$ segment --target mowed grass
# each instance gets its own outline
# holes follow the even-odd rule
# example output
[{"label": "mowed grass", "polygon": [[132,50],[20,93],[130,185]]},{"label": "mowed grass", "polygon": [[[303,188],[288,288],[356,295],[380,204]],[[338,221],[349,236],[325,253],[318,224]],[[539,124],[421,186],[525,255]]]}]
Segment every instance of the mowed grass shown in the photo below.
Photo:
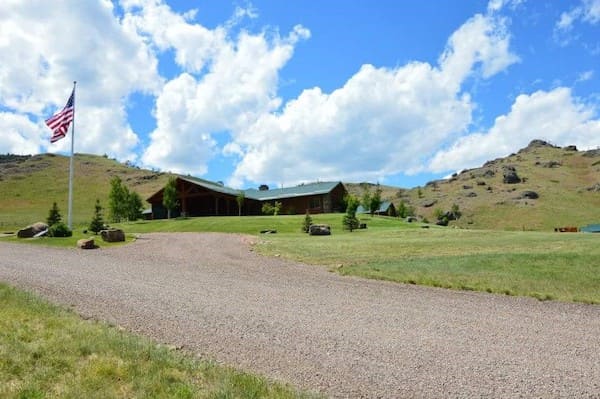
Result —
[{"label": "mowed grass", "polygon": [[[341,274],[412,284],[522,296],[529,296],[544,300],[558,300],[600,304],[600,234],[451,229],[407,223],[394,218],[362,216],[361,221],[367,223],[368,229],[349,232],[342,229],[342,214],[312,215],[314,223],[330,224],[334,233],[330,236],[310,236],[300,231],[304,216],[210,217],[131,222],[114,225],[125,230],[130,238],[139,233],[160,232],[217,232],[250,234],[259,237],[254,250],[268,256],[279,256],[315,265],[321,265]],[[278,234],[260,234],[260,230],[275,229]],[[62,241],[65,245],[74,247],[76,239]],[[38,242],[44,244],[60,239],[46,239]]]},{"label": "mowed grass", "polygon": [[545,300],[552,299],[590,303],[600,303],[600,235],[582,234],[470,230],[435,228],[425,229],[389,228],[383,229],[375,227],[353,233],[335,234],[329,237],[312,237],[300,234],[270,236],[257,244],[257,250],[266,255],[278,255],[312,264],[323,264],[344,275],[351,275],[406,283],[465,290],[473,290],[512,295],[530,296]]},{"label": "mowed grass", "polygon": [[[431,227],[422,229],[420,224],[409,224],[393,218],[362,216],[361,221],[367,223],[368,229],[349,232],[342,229],[342,214],[312,215],[313,222],[331,224],[333,232],[332,236],[316,237],[299,232],[304,216],[216,217],[137,222],[119,225],[129,232],[178,231],[204,231],[254,234],[261,238],[255,248],[259,253],[269,256],[275,255],[316,265],[323,265],[340,274],[453,289],[482,291],[510,295],[529,296],[544,300],[558,300],[600,304],[600,234],[474,230]],[[259,230],[276,229],[278,234],[260,235]]]},{"label": "mowed grass", "polygon": [[0,397],[9,399],[16,398],[302,398],[310,395],[297,392],[289,386],[270,382],[263,378],[195,359],[145,339],[131,335],[102,323],[82,320],[71,312],[49,304],[25,292],[0,284]]}]

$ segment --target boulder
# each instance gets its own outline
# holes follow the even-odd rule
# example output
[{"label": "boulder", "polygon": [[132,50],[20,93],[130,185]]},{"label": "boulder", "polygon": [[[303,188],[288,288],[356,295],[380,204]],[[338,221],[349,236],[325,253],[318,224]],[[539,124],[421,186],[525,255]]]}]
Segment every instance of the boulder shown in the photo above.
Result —
[{"label": "boulder", "polygon": [[550,161],[543,162],[539,162],[539,161],[535,163],[536,166],[540,166],[544,168],[556,168],[562,166],[562,163],[559,161],[554,160],[550,160]]},{"label": "boulder", "polygon": [[314,224],[310,226],[309,231],[309,235],[331,235],[331,229],[329,225],[323,224]]},{"label": "boulder", "polygon": [[46,223],[38,222],[37,222],[18,231],[17,233],[17,237],[22,238],[31,238],[43,232],[48,230],[48,226]]},{"label": "boulder", "polygon": [[94,249],[96,248],[95,243],[93,238],[88,238],[90,239],[81,239],[77,241],[77,247],[81,249]]},{"label": "boulder", "polygon": [[518,175],[515,167],[514,166],[506,165],[508,166],[503,166],[503,182],[507,184],[513,184],[520,183],[521,179]]},{"label": "boulder", "polygon": [[477,193],[472,191],[468,193],[465,196],[470,198],[477,197]]},{"label": "boulder", "polygon": [[596,184],[591,186],[587,188],[587,191],[598,192],[600,192],[600,183],[598,183]]},{"label": "boulder", "polygon": [[600,149],[594,149],[596,150],[591,150],[585,151],[582,155],[582,156],[587,157],[596,157],[600,156]]},{"label": "boulder", "polygon": [[473,188],[473,186],[471,185],[464,185],[461,187],[465,190],[469,190]]},{"label": "boulder", "polygon": [[494,170],[487,168],[485,169],[481,169],[475,170],[471,172],[471,176],[474,178],[491,178],[495,176],[495,174]]},{"label": "boulder", "polygon": [[539,194],[534,191],[528,190],[527,191],[523,191],[520,196],[520,198],[535,199],[539,198]]},{"label": "boulder", "polygon": [[421,206],[426,207],[430,207],[436,204],[437,202],[437,200],[435,199],[429,199],[431,200],[426,200],[421,203]]},{"label": "boulder", "polygon": [[578,151],[576,146],[574,145],[569,145],[565,147],[564,146],[564,150],[569,151]]},{"label": "boulder", "polygon": [[122,229],[108,229],[108,230],[104,230],[100,231],[100,234],[104,242],[124,242],[125,240],[125,235]]}]

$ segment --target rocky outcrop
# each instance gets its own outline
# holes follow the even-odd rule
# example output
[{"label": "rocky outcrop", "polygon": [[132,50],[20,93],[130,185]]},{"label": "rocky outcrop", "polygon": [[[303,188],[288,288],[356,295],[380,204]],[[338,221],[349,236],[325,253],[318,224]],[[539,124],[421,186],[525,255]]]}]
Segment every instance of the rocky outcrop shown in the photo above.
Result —
[{"label": "rocky outcrop", "polygon": [[515,167],[511,165],[505,165],[507,166],[503,166],[503,182],[506,184],[513,184],[520,183],[521,179],[518,175]]},{"label": "rocky outcrop", "polygon": [[543,162],[537,161],[535,163],[536,166],[540,166],[544,168],[556,168],[562,166],[562,163],[559,161],[554,160],[550,160],[550,161]]},{"label": "rocky outcrop", "polygon": [[587,191],[598,192],[600,192],[600,183],[598,183],[594,185],[587,188]]},{"label": "rocky outcrop", "polygon": [[48,230],[48,226],[46,223],[38,222],[37,222],[18,231],[17,233],[17,237],[22,238],[31,238],[43,232]]},{"label": "rocky outcrop", "polygon": [[537,199],[539,198],[539,194],[537,192],[529,190],[525,190],[527,191],[523,191],[517,198],[518,199]]},{"label": "rocky outcrop", "polygon": [[543,147],[550,148],[560,148],[558,147],[553,145],[543,140],[535,139],[528,144],[528,146],[520,150],[519,153],[531,151],[537,148],[545,148]]},{"label": "rocky outcrop", "polygon": [[108,229],[108,230],[104,230],[100,231],[100,234],[104,242],[124,242],[125,240],[125,235],[122,229]]},{"label": "rocky outcrop", "polygon": [[491,178],[495,176],[495,174],[494,170],[485,168],[487,169],[485,169],[475,170],[471,172],[471,177],[474,178]]},{"label": "rocky outcrop", "polygon": [[431,200],[426,200],[422,202],[421,201],[421,206],[424,207],[430,207],[436,204],[437,202],[437,200],[435,199],[429,199]]}]

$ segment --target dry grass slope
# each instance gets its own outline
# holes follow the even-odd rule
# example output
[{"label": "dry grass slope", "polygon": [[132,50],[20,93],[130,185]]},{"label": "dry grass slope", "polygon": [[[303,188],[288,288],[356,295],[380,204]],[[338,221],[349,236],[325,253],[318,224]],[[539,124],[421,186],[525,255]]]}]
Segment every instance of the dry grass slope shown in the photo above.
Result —
[{"label": "dry grass slope", "polygon": [[[11,229],[45,219],[53,201],[57,203],[65,220],[67,215],[69,158],[64,156],[49,154],[42,154],[33,156],[0,156],[0,226],[2,230]],[[129,166],[105,157],[85,154],[76,154],[74,161],[74,188],[73,219],[75,225],[89,222],[93,214],[95,200],[99,198],[105,209],[108,203],[109,183],[112,177],[119,176],[130,189],[139,193],[144,199],[165,185],[169,174],[158,173]]]},{"label": "dry grass slope", "polygon": [[[450,179],[431,182],[424,187],[408,189],[382,185],[382,199],[393,201],[396,206],[403,200],[414,207],[419,216],[433,222],[435,209],[447,211],[456,203],[464,215],[460,220],[450,223],[459,227],[514,230],[550,230],[559,226],[580,226],[590,223],[600,223],[600,150],[580,151],[570,147],[559,148],[535,139],[529,146],[510,156],[487,162],[482,167],[463,171]],[[45,219],[52,202],[56,201],[64,216],[67,212],[68,172],[68,157],[45,154],[33,156],[0,156],[0,230],[12,229]],[[77,154],[75,160],[74,224],[87,223],[92,216],[94,203],[98,197],[105,208],[108,202],[109,182],[113,176],[119,176],[131,190],[138,192],[144,199],[165,185],[169,174],[136,168],[101,156]],[[522,182],[514,184],[503,183],[503,170],[504,166],[514,166]],[[348,191],[360,197],[365,187],[375,190],[373,183],[345,183]],[[525,191],[533,191],[539,195],[538,199],[522,198]]]},{"label": "dry grass slope", "polygon": [[[529,146],[510,156],[486,162],[482,167],[463,171],[449,179],[430,182],[424,187],[407,190],[383,187],[383,198],[391,200],[397,205],[402,200],[414,206],[417,214],[433,222],[435,209],[447,211],[456,203],[464,216],[451,224],[459,227],[512,230],[549,230],[561,226],[578,226],[600,222],[600,150],[578,151],[572,147],[556,147],[535,139]],[[522,182],[514,184],[503,183],[503,170],[504,166],[514,166]],[[540,196],[536,199],[523,197],[525,191],[533,191]],[[360,195],[362,189],[356,184],[354,192]]]}]

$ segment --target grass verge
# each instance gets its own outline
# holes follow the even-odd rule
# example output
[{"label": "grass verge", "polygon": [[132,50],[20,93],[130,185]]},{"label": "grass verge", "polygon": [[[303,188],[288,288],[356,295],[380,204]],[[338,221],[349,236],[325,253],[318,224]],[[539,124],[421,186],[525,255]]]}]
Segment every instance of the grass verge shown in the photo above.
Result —
[{"label": "grass verge", "polygon": [[19,238],[15,235],[0,238],[0,241],[22,243],[36,245],[41,245],[54,247],[75,248],[77,247],[77,240],[85,238],[93,238],[96,245],[100,247],[108,247],[117,246],[133,242],[135,239],[135,234],[126,234],[126,242],[117,242],[111,243],[103,241],[100,235],[95,235],[92,233],[83,234],[83,229],[74,229],[72,237],[51,237],[23,238]]},{"label": "grass verge", "polygon": [[9,399],[16,398],[233,398],[306,398],[311,396],[296,391],[291,387],[268,381],[264,378],[240,372],[205,361],[201,361],[174,351],[145,339],[128,334],[102,323],[82,320],[71,312],[49,304],[28,293],[0,284],[0,397]]},{"label": "grass verge", "polygon": [[[210,217],[134,222],[115,225],[130,234],[153,232],[218,232],[251,234],[261,236],[255,250],[265,255],[276,255],[316,265],[325,265],[338,273],[405,283],[533,297],[543,300],[553,299],[589,303],[600,303],[600,263],[600,234],[561,234],[550,232],[537,232],[470,230],[431,227],[426,229],[391,218],[363,216],[361,221],[367,223],[369,229],[350,232],[342,230],[342,214],[313,215],[313,222],[331,224],[333,232],[332,236],[314,237],[299,232],[304,216]],[[260,230],[276,229],[278,234],[260,235]],[[74,239],[66,246],[75,245]]]}]

